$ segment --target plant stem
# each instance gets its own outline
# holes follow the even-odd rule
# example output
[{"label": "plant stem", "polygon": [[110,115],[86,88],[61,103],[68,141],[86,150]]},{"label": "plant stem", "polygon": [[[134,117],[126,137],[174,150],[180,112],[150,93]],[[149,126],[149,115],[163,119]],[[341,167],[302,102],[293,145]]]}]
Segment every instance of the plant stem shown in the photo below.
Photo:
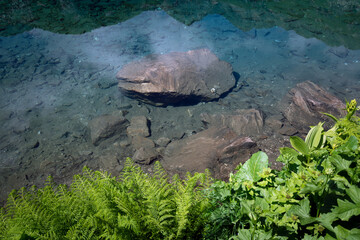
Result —
[{"label": "plant stem", "polygon": [[324,204],[324,202],[323,202],[327,194],[327,191],[326,186],[329,184],[327,184],[329,180],[329,175],[326,175],[326,181],[324,182],[322,191],[319,193],[323,193],[319,196],[320,198],[317,204],[317,212],[316,217],[319,217],[320,213],[320,209]]}]

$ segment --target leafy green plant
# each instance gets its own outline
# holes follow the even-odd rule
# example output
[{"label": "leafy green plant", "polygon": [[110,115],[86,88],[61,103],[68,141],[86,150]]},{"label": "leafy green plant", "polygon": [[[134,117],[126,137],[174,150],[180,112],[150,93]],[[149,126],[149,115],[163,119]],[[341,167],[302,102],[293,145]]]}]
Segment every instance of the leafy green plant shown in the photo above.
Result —
[{"label": "leafy green plant", "polygon": [[347,116],[341,119],[337,119],[334,127],[325,132],[322,123],[312,127],[306,137],[305,141],[298,137],[291,137],[290,142],[293,148],[281,148],[278,160],[284,164],[282,171],[274,171],[268,168],[268,162],[266,154],[261,152],[254,154],[235,174],[231,174],[228,183],[220,181],[215,182],[208,194],[212,206],[208,213],[210,221],[206,229],[206,239],[360,239],[360,233],[360,149],[359,145],[360,123],[359,118],[355,115],[356,101],[347,104]]},{"label": "leafy green plant", "polygon": [[281,148],[278,160],[285,165],[281,171],[270,170],[267,155],[263,152],[256,153],[246,162],[238,167],[236,173],[230,175],[229,182],[217,181],[211,185],[210,172],[190,174],[183,180],[176,176],[170,180],[158,161],[154,166],[154,174],[150,175],[145,173],[128,158],[124,169],[119,178],[112,177],[105,172],[94,171],[84,168],[82,174],[74,176],[73,183],[68,187],[64,185],[57,185],[49,178],[45,187],[15,190],[10,194],[5,208],[0,209],[0,239],[236,239],[304,239],[309,240],[360,239],[360,119],[356,116],[357,104],[354,100],[347,104],[347,115],[340,119],[333,117],[335,124],[331,129],[325,131],[322,123],[312,127],[304,140],[298,137],[289,138],[292,148]]},{"label": "leafy green plant", "polygon": [[170,181],[159,163],[155,163],[153,176],[145,173],[137,166],[132,163],[131,159],[127,159],[126,165],[119,179],[112,177],[105,172],[93,171],[85,167],[81,175],[76,175],[70,187],[63,185],[56,186],[50,178],[44,188],[38,189],[34,187],[28,190],[23,188],[10,194],[5,209],[1,209],[0,216],[0,239],[7,239],[197,239],[201,235],[205,220],[202,213],[208,206],[208,202],[204,195],[202,189],[209,187],[211,181],[209,172],[204,173],[188,174],[185,180],[175,177]]}]

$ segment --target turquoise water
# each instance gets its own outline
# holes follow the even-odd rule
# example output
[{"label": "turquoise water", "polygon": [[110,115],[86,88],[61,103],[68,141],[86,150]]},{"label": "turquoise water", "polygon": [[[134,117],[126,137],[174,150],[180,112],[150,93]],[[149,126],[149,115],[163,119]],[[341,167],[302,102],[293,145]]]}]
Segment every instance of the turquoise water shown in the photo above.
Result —
[{"label": "turquoise water", "polygon": [[[106,156],[120,166],[124,158],[133,154],[130,140],[124,135],[118,136],[99,146],[95,146],[91,143],[88,123],[94,118],[103,114],[118,114],[120,110],[126,112],[128,120],[134,116],[146,116],[150,121],[151,134],[149,138],[155,141],[163,136],[173,141],[185,138],[205,129],[200,117],[201,113],[230,113],[237,109],[255,108],[263,112],[266,118],[279,115],[278,105],[288,91],[298,83],[310,80],[322,87],[342,100],[358,98],[360,87],[360,51],[348,49],[342,46],[332,47],[317,39],[304,37],[276,26],[246,31],[240,30],[221,15],[211,14],[188,26],[175,20],[162,10],[144,12],[137,16],[119,24],[95,29],[90,32],[78,35],[57,34],[39,29],[35,29],[9,37],[0,37],[1,66],[0,79],[0,153],[0,187],[2,195],[7,194],[11,188],[27,185],[39,184],[51,173],[58,182],[66,182],[85,165],[98,169],[110,170],[111,166],[101,159]],[[149,54],[165,54],[171,52],[183,52],[207,47],[222,60],[230,63],[239,80],[233,91],[218,101],[206,103],[201,102],[188,106],[155,107],[124,96],[117,87],[116,73],[126,64],[139,59]]]}]

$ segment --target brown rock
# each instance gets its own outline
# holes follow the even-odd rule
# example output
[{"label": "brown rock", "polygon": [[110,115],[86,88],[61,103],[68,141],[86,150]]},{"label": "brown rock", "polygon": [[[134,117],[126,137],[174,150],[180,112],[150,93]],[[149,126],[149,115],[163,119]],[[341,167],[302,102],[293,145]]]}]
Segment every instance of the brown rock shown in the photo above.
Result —
[{"label": "brown rock", "polygon": [[159,137],[161,138],[157,139],[155,143],[159,146],[161,147],[165,147],[169,144],[171,140],[169,138],[165,137]]},{"label": "brown rock", "polygon": [[135,150],[135,152],[133,156],[133,160],[137,163],[144,164],[149,164],[159,156],[159,152],[155,149],[155,143],[150,139],[138,135],[133,137],[132,138],[132,145]]},{"label": "brown rock", "polygon": [[250,149],[256,146],[256,143],[253,141],[248,137],[238,137],[236,138],[235,138],[231,141],[224,144],[218,147],[217,151],[218,161],[221,162],[227,162],[231,163],[234,157],[235,153],[240,151],[243,149]]},{"label": "brown rock", "polygon": [[272,116],[271,116],[265,119],[265,124],[270,127],[270,128],[274,130],[278,130],[283,127],[283,122],[281,121],[283,117],[282,115],[274,115]]},{"label": "brown rock", "polygon": [[121,141],[117,144],[122,148],[124,148],[130,145],[130,143],[128,139],[126,139]]},{"label": "brown rock", "polygon": [[309,131],[309,126],[317,125],[321,121],[329,122],[329,118],[321,113],[329,113],[337,117],[345,116],[345,111],[341,109],[345,109],[345,104],[340,100],[317,85],[310,81],[307,81],[297,84],[295,88],[291,89],[288,95],[284,99],[281,106],[283,114],[287,120],[291,123],[291,125],[300,131],[305,132]]},{"label": "brown rock", "polygon": [[142,147],[151,148],[155,148],[155,144],[151,139],[140,136],[135,136],[131,138],[131,145],[132,145],[134,149],[138,149]]},{"label": "brown rock", "polygon": [[135,116],[137,117],[133,117],[130,121],[130,125],[127,129],[127,133],[128,137],[140,136],[147,137],[150,135],[150,134],[148,126],[148,121],[146,117],[144,116]]},{"label": "brown rock", "polygon": [[211,126],[222,127],[227,127],[231,129],[239,135],[244,136],[252,135],[256,135],[262,132],[264,120],[263,119],[263,114],[259,111],[255,109],[246,109],[242,110],[240,109],[231,114],[214,114],[210,115],[205,113],[201,114],[202,121],[206,124]]},{"label": "brown rock", "polygon": [[286,136],[292,136],[296,134],[297,133],[298,133],[297,129],[296,129],[290,125],[286,125],[288,124],[284,125],[283,125],[281,129],[278,130],[279,133]]},{"label": "brown rock", "polygon": [[183,102],[196,101],[210,101],[218,98],[224,93],[228,91],[234,86],[236,82],[232,72],[232,68],[230,64],[220,60],[212,53],[207,49],[201,49],[185,52],[174,52],[162,55],[150,55],[138,61],[133,62],[126,65],[116,74],[119,81],[119,88],[127,95],[157,106],[176,104]]},{"label": "brown rock", "polygon": [[100,162],[101,162],[104,169],[104,170],[109,171],[112,173],[118,173],[122,170],[121,169],[120,163],[118,157],[112,154],[107,154],[99,157]]},{"label": "brown rock", "polygon": [[149,164],[158,157],[159,153],[153,148],[142,147],[138,149],[137,149],[132,158],[134,162],[142,164]]},{"label": "brown rock", "polygon": [[103,140],[113,136],[113,135],[123,133],[128,125],[128,123],[127,119],[122,116],[106,115],[102,115],[93,119],[89,122],[89,126],[91,134],[91,138],[93,145],[97,145]]},{"label": "brown rock", "polygon": [[222,128],[213,127],[184,139],[172,142],[166,147],[162,164],[164,168],[172,172],[175,172],[181,175],[188,171],[193,172],[202,172],[206,169],[210,169],[217,178],[224,178],[228,177],[228,171],[222,175],[222,171],[219,170],[225,168],[221,166],[230,166],[225,169],[234,169],[240,162],[244,162],[250,157],[252,153],[256,151],[256,144],[250,138],[238,136],[233,130],[224,127]]}]

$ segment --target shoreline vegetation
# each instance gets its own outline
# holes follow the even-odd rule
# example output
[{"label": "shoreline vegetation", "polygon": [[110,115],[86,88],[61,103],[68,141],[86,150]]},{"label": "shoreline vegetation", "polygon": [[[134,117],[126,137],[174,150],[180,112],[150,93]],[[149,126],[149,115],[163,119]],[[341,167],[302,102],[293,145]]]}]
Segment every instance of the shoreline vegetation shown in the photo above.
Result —
[{"label": "shoreline vegetation", "polygon": [[307,38],[315,37],[331,46],[344,46],[350,49],[360,49],[360,2],[356,0],[345,1],[331,0],[306,0],[302,1],[264,0],[260,1],[250,0],[239,1],[231,0],[190,0],[183,1],[171,0],[101,1],[77,1],[63,0],[49,1],[45,0],[37,1],[31,0],[23,1],[4,0],[0,6],[0,36],[9,36],[21,33],[35,28],[39,28],[53,32],[64,34],[81,34],[103,26],[111,25],[128,20],[144,11],[155,10],[163,10],[177,20],[187,25],[200,20],[208,14],[220,14],[227,18],[230,22],[243,31],[248,31],[254,28],[270,28],[274,26],[279,26],[287,30],[292,30]]},{"label": "shoreline vegetation", "polygon": [[119,177],[113,177],[105,172],[84,168],[82,174],[75,175],[71,186],[54,184],[50,176],[45,187],[15,190],[10,194],[6,206],[0,209],[0,239],[358,239],[360,235],[360,119],[355,113],[359,108],[355,100],[346,103],[347,116],[339,119],[331,115],[325,114],[336,122],[330,129],[325,130],[322,123],[312,127],[304,140],[296,136],[290,137],[291,148],[285,147],[280,149],[280,154],[277,160],[285,164],[281,171],[270,169],[267,155],[261,151],[256,153],[244,164],[238,166],[235,173],[231,173],[228,182],[211,179],[210,172],[189,174],[183,180],[176,176],[170,179],[159,163],[155,163],[153,174],[146,174],[129,159]]}]

